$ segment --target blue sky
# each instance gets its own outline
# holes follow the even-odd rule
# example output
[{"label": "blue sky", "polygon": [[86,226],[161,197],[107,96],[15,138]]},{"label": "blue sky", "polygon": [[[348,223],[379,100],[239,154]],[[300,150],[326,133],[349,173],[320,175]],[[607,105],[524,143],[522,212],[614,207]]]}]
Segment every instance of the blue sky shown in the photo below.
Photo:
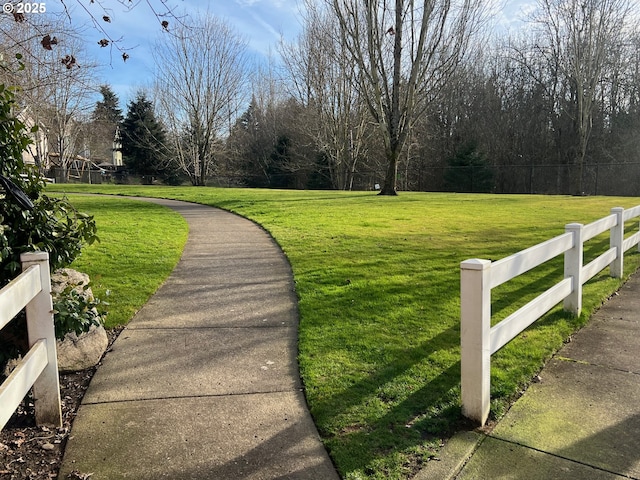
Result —
[{"label": "blue sky", "polygon": [[[74,24],[82,30],[83,38],[87,39],[88,54],[100,64],[100,83],[109,83],[120,98],[121,108],[126,109],[127,102],[132,99],[138,89],[150,85],[153,67],[152,45],[162,38],[163,32],[158,20],[144,0],[138,3],[134,9],[129,10],[114,0],[98,1],[92,3],[88,0],[64,0]],[[276,56],[279,39],[294,40],[300,28],[298,0],[167,0],[167,4],[174,9],[175,15],[179,17],[200,11],[208,11],[218,17],[225,19],[247,41],[250,51],[257,60],[264,59],[270,54]],[[113,47],[100,48],[97,43],[104,35],[93,25],[96,18],[112,40],[118,40],[118,45],[129,53],[127,62],[122,62],[121,51]],[[49,1],[48,8],[53,11],[60,8],[59,0]],[[108,24],[101,20],[105,12],[111,20]],[[151,0],[152,6],[160,5],[160,0]],[[176,20],[169,17],[169,29]],[[110,6],[106,11],[100,4]],[[158,7],[157,12],[163,11]],[[91,12],[92,19],[87,12]]]},{"label": "blue sky", "polygon": [[[133,98],[137,89],[151,84],[153,61],[151,54],[151,45],[163,35],[158,21],[144,0],[138,3],[134,9],[129,11],[115,0],[96,1],[92,3],[88,0],[63,0],[71,11],[74,24],[87,25],[83,35],[88,39],[90,53],[103,65],[101,72],[101,82],[110,84],[119,97],[122,109],[126,110],[126,103]],[[270,54],[277,57],[277,45],[281,38],[289,41],[294,40],[301,28],[299,0],[167,0],[167,4],[172,7],[178,16],[207,10],[217,16],[225,19],[238,33],[246,38],[250,50],[258,60]],[[496,0],[494,11],[496,22],[506,28],[513,27],[534,4],[535,0]],[[83,9],[91,10],[94,18],[101,19],[104,12],[100,4],[111,6],[107,13],[111,19],[110,23],[101,23],[113,39],[121,39],[119,43],[131,55],[125,64],[122,60],[120,52],[112,47],[100,48],[97,44],[102,34],[91,26],[91,21]],[[160,0],[151,0],[152,5],[160,5]]]}]

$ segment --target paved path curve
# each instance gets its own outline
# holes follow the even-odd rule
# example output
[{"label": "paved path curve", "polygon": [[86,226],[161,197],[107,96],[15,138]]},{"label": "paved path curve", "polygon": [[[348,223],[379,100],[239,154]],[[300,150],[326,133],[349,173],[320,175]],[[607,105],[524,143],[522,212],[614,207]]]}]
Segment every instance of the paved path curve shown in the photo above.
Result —
[{"label": "paved path curve", "polygon": [[66,449],[59,478],[64,479],[72,470],[91,474],[91,480],[145,479],[335,479],[339,478],[321,442],[305,403],[297,365],[297,309],[290,265],[273,239],[255,223],[230,213],[202,205],[159,199],[145,199],[171,208],[183,215],[189,225],[189,237],[181,260],[166,282],[140,311],[120,335],[94,377],[76,417]]}]

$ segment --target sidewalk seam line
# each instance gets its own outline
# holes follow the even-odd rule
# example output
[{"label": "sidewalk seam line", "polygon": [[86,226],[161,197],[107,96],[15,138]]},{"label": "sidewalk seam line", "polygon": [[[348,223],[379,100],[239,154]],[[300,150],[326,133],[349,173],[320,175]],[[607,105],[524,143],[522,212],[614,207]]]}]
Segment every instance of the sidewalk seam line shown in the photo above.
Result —
[{"label": "sidewalk seam line", "polygon": [[606,365],[582,360],[578,360],[567,357],[555,356],[558,361],[564,361],[578,364],[588,366],[592,366],[606,369],[616,371],[623,373],[627,373],[635,375],[640,375],[640,372],[636,372],[632,370],[629,370],[618,367],[610,366]]},{"label": "sidewalk seam line", "polygon": [[264,329],[277,329],[296,328],[298,325],[263,325],[259,326],[202,326],[194,327],[190,326],[180,327],[172,327],[134,326],[127,326],[123,332],[134,330],[161,330],[174,331],[203,330],[217,330],[226,329],[233,330]]},{"label": "sidewalk seam line", "polygon": [[610,470],[584,462],[570,458],[557,454],[526,445],[522,444],[518,442],[509,440],[491,435],[487,435],[487,437],[506,443],[514,445],[538,452],[547,455],[587,467],[592,468],[596,470],[627,478],[634,480],[640,480],[636,477],[632,477],[626,474],[621,473]]},{"label": "sidewalk seam line", "polygon": [[225,394],[195,395],[174,396],[156,397],[148,397],[137,399],[130,399],[106,401],[96,401],[83,403],[83,405],[102,405],[123,403],[140,402],[150,401],[167,400],[194,399],[203,398],[213,398],[228,397],[245,396],[266,395],[282,393],[298,393],[302,391],[302,388],[296,388],[288,390],[278,390],[258,392],[229,393]]}]

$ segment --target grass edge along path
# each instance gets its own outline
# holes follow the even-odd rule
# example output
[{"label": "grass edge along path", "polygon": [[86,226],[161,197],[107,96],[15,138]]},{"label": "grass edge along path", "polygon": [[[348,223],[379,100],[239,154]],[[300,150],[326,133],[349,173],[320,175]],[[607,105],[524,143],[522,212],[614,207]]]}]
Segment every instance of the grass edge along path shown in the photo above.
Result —
[{"label": "grass edge along path", "polygon": [[[310,408],[324,441],[343,478],[408,478],[436,453],[443,440],[458,429],[468,427],[460,417],[459,263],[469,258],[500,259],[562,233],[567,222],[587,223],[607,215],[613,206],[630,207],[640,203],[640,199],[628,198],[404,193],[395,198],[380,197],[370,192],[293,191],[175,187],[63,186],[54,188],[106,193],[166,197],[220,207],[253,219],[272,234],[288,256],[294,271],[301,320],[299,332],[299,363]],[[604,272],[585,285],[583,314],[575,319],[557,308],[492,357],[492,417],[497,418],[569,336],[587,322],[590,314],[623,283]],[[561,257],[494,290],[492,310],[497,322],[562,278]],[[585,262],[609,245],[605,235],[588,242]],[[640,254],[626,255],[626,277],[638,267]]]},{"label": "grass edge along path", "polygon": [[108,303],[105,327],[110,328],[126,325],[137,311],[141,308],[163,283],[178,263],[187,239],[188,227],[182,216],[168,208],[147,202],[116,197],[71,195],[68,199],[77,210],[93,215],[97,224],[100,241],[84,248],[81,254],[70,267],[88,274],[91,280],[92,291],[97,298]]}]

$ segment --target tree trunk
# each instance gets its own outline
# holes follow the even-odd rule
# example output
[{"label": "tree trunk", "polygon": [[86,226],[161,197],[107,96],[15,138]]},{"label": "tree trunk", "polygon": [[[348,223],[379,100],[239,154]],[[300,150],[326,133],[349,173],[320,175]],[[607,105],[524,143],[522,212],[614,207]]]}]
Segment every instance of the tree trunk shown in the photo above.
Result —
[{"label": "tree trunk", "polygon": [[397,194],[396,186],[397,180],[397,172],[398,158],[399,156],[397,152],[392,151],[388,153],[388,167],[383,186],[379,194],[379,195],[396,196]]},{"label": "tree trunk", "polygon": [[584,195],[584,162],[586,155],[586,139],[580,138],[579,143],[577,155],[575,159],[575,167],[573,182],[573,195],[578,196]]}]

